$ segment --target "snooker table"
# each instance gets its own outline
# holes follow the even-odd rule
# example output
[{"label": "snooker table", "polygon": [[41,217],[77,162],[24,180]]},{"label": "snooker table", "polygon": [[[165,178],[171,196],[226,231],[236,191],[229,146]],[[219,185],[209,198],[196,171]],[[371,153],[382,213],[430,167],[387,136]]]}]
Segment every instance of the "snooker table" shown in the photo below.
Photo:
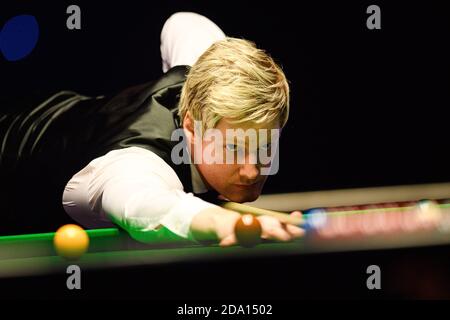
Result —
[{"label": "snooker table", "polygon": [[[286,243],[267,241],[253,248],[232,247],[222,248],[216,245],[203,245],[183,240],[163,241],[160,235],[148,243],[137,242],[120,229],[114,228],[87,230],[90,240],[89,251],[76,261],[69,261],[57,256],[52,244],[54,233],[29,234],[0,237],[0,298],[131,298],[168,299],[289,299],[334,298],[450,298],[450,200],[435,202],[440,211],[439,222],[426,228],[402,232],[394,228],[390,231],[367,234],[350,231],[349,227],[363,217],[383,215],[388,218],[400,213],[409,218],[416,206],[414,201],[422,199],[450,199],[450,184],[423,185],[270,195],[262,196],[253,205],[275,210],[304,210],[306,221],[316,213],[306,208],[323,208],[328,224],[345,216],[349,221],[343,236],[319,234],[311,223],[304,238]],[[77,264],[81,269],[82,289],[70,290],[66,288],[67,266]],[[381,267],[381,290],[368,290],[366,283],[368,277],[367,268],[372,264]],[[365,203],[364,210],[355,205]],[[387,220],[387,225],[399,222]]]}]

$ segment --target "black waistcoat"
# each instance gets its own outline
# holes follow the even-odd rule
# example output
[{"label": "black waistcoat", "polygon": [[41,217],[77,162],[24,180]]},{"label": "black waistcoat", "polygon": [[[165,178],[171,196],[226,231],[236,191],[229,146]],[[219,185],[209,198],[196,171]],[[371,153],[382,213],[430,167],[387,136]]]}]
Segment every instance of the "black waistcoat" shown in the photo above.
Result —
[{"label": "black waistcoat", "polygon": [[[192,192],[191,177],[189,164],[175,165],[170,159],[172,148],[180,141],[172,141],[171,136],[173,131],[181,126],[177,113],[180,94],[189,66],[178,66],[171,69],[158,80],[126,89],[113,97],[88,97],[72,92],[61,92],[49,98],[28,102],[26,106],[21,106],[21,111],[0,115],[0,167],[2,190],[5,186],[9,191],[3,194],[1,201],[8,201],[13,219],[23,215],[24,210],[52,211],[57,210],[62,211],[61,198],[65,185],[71,177],[95,158],[103,155],[112,150],[136,146],[153,151],[174,169],[181,181],[186,192]],[[45,220],[45,215],[49,221],[55,218],[54,212],[34,213]],[[42,224],[33,220],[32,225]]]}]

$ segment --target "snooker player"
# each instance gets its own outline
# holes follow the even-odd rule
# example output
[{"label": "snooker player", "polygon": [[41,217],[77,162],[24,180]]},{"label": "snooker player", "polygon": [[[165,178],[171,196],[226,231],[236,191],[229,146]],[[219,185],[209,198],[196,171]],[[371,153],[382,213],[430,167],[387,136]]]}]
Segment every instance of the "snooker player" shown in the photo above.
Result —
[{"label": "snooker player", "polygon": [[[250,148],[251,142],[243,140],[243,144],[226,142],[219,146],[199,135],[195,124],[200,123],[203,129],[215,129],[225,136],[228,129],[280,130],[287,122],[289,111],[289,87],[284,73],[269,55],[249,41],[226,37],[220,28],[204,16],[193,13],[183,12],[172,15],[164,24],[161,34],[161,50],[164,75],[157,81],[129,88],[114,96],[87,97],[68,91],[58,93],[40,104],[32,113],[46,115],[37,119],[46,121],[45,127],[40,121],[19,145],[29,147],[29,158],[52,172],[52,176],[58,186],[64,181],[63,206],[72,219],[88,229],[118,225],[139,241],[151,241],[155,233],[198,241],[217,241],[224,246],[236,244],[234,226],[240,217],[239,213],[222,208],[215,203],[219,199],[246,202],[255,200],[260,194],[268,175],[261,172],[262,164],[249,161],[256,151]],[[286,241],[302,236],[303,230],[296,226],[283,224],[273,217],[259,216],[263,238]],[[211,146],[233,152],[243,151],[245,163],[211,163],[205,159],[193,161],[196,148],[207,148]],[[175,163],[172,152],[178,142],[171,139],[177,129],[182,130],[190,163]],[[260,139],[256,142],[258,148],[270,148],[275,141]],[[54,160],[39,156],[50,151]],[[15,132],[13,123],[6,132]],[[52,136],[58,136],[58,141],[49,142]],[[20,149],[22,158],[28,153]],[[34,131],[43,127],[40,135]],[[37,138],[29,142],[34,133]]]}]

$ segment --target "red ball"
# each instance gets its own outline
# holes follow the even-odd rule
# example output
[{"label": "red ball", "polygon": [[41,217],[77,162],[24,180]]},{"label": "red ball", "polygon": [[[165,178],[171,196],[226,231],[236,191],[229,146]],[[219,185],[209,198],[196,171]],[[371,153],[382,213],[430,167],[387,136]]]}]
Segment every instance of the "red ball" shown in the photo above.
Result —
[{"label": "red ball", "polygon": [[257,218],[250,214],[245,214],[238,220],[235,226],[235,234],[238,242],[241,246],[246,247],[252,247],[260,243],[261,241],[262,228],[260,223]]}]

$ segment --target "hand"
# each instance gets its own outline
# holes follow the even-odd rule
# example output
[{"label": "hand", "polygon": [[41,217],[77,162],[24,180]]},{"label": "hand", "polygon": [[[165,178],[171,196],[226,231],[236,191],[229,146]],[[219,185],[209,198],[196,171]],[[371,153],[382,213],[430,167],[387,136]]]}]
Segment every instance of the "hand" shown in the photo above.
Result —
[{"label": "hand", "polygon": [[[213,207],[204,210],[194,216],[191,225],[191,231],[195,239],[200,242],[218,241],[221,246],[229,246],[238,244],[234,231],[235,225],[242,215],[237,212],[218,207]],[[291,241],[304,235],[304,230],[297,226],[282,223],[277,219],[272,216],[257,216],[262,228],[261,238],[280,241]],[[298,210],[291,213],[292,216],[300,217],[303,215]]]},{"label": "hand", "polygon": [[219,207],[216,206],[203,210],[194,216],[190,226],[190,230],[194,238],[198,241],[206,244],[212,241],[216,242],[220,242],[232,234],[234,234],[234,227],[237,221],[240,219],[241,215],[237,212]]},{"label": "hand", "polygon": [[[257,218],[261,224],[262,229],[262,233],[261,238],[266,239],[281,241],[290,241],[299,238],[304,235],[305,231],[297,226],[282,223],[277,219],[272,216],[258,216]],[[222,246],[229,246],[237,244],[236,237],[234,231],[234,224],[232,227],[232,231],[230,232],[228,227],[228,233],[221,239],[219,244]],[[301,217],[302,215],[300,211],[295,211],[291,213],[292,216]]]}]

